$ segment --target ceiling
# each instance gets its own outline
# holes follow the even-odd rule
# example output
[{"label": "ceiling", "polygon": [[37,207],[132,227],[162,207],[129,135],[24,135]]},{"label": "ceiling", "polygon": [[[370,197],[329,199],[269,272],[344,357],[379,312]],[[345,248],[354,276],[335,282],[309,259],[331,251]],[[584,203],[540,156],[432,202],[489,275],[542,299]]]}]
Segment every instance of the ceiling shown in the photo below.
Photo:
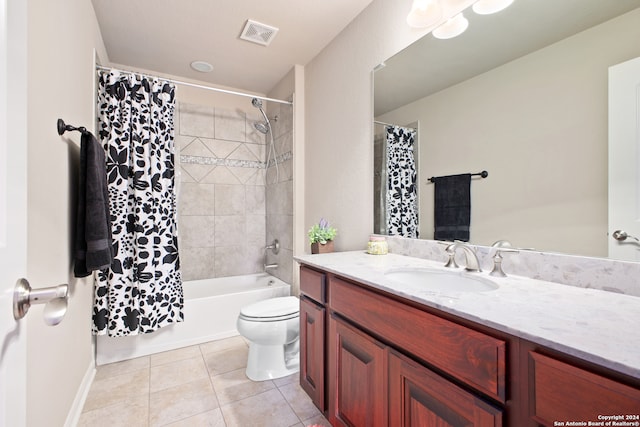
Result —
[{"label": "ceiling", "polygon": [[455,38],[447,40],[439,40],[428,34],[385,62],[385,66],[375,72],[375,109],[374,116],[378,116],[414,101],[420,99],[492,69],[629,11],[640,7],[640,0],[516,0],[506,9],[493,15],[478,16],[470,10],[463,12],[470,22],[466,32]]},{"label": "ceiling", "polygon": [[[192,0],[92,0],[110,62],[127,66],[252,92],[267,94],[296,64],[305,65],[313,58],[355,18],[372,0]],[[239,39],[247,18],[280,29],[269,45],[264,46]],[[214,66],[212,73],[203,73],[192,70],[189,65],[194,59],[208,62]]]}]

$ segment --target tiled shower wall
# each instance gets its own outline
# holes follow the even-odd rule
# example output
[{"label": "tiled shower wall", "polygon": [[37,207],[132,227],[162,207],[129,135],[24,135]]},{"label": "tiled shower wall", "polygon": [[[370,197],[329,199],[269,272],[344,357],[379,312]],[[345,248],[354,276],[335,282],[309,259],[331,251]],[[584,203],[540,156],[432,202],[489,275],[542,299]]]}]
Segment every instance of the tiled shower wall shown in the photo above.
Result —
[{"label": "tiled shower wall", "polygon": [[263,264],[265,237],[265,173],[264,164],[265,142],[264,135],[255,130],[253,123],[260,119],[259,115],[248,116],[246,112],[220,109],[214,107],[181,103],[178,107],[178,119],[176,123],[176,140],[179,146],[180,162],[180,182],[178,192],[179,228],[179,242],[183,280],[188,280],[249,274],[263,271]]},{"label": "tiled shower wall", "polygon": [[176,139],[179,148],[180,168],[180,185],[178,198],[180,251],[183,280],[189,280],[250,274],[264,271],[265,243],[277,238],[282,242],[279,256],[269,253],[267,263],[278,263],[278,268],[268,271],[291,284],[292,277],[292,174],[291,169],[292,108],[285,105],[282,113],[277,106],[269,116],[278,115],[278,121],[272,121],[279,163],[279,180],[275,183],[275,167],[266,168],[268,142],[271,138],[256,131],[253,124],[263,118],[257,110],[244,111],[181,103],[178,107],[178,117],[176,121]]},{"label": "tiled shower wall", "polygon": [[[293,107],[286,104],[269,103],[267,113],[271,122],[278,162],[278,172],[277,176],[272,153],[266,175],[266,233],[267,243],[271,243],[274,239],[278,239],[280,243],[280,251],[278,255],[268,252],[268,263],[278,263],[278,268],[268,271],[290,285],[293,281],[293,161],[292,157],[293,141]],[[268,150],[271,136],[267,135],[265,150]]]}]

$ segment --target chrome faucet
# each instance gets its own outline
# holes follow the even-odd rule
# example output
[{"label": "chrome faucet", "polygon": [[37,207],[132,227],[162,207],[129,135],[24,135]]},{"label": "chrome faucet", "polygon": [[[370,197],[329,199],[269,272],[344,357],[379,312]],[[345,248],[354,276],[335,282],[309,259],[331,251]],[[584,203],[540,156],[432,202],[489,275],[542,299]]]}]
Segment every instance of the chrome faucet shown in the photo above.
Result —
[{"label": "chrome faucet", "polygon": [[271,250],[273,254],[277,255],[279,253],[280,249],[280,244],[278,240],[279,239],[274,239],[274,241],[270,244],[265,246],[264,255],[264,260],[263,265],[265,270],[270,269],[278,268],[278,264],[276,263],[271,263],[271,264],[267,262],[267,255],[268,250]]},{"label": "chrome faucet", "polygon": [[502,254],[505,253],[515,253],[515,254],[519,253],[519,250],[508,247],[496,247],[495,253],[493,258],[494,262],[493,270],[489,273],[491,276],[504,277],[508,277],[505,273],[502,268],[502,263],[503,259]]},{"label": "chrome faucet", "polygon": [[474,250],[469,244],[462,242],[456,242],[449,244],[445,250],[449,255],[449,260],[444,267],[458,267],[455,261],[455,255],[458,248],[462,249],[465,255],[466,270],[471,271],[476,271],[481,272],[480,263],[478,258]]}]

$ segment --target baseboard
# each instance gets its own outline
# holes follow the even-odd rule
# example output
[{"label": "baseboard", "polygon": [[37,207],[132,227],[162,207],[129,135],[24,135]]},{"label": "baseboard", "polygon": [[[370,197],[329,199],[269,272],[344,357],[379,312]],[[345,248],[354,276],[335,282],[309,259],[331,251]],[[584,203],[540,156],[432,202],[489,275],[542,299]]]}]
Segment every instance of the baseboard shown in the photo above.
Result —
[{"label": "baseboard", "polygon": [[94,378],[96,373],[95,361],[92,359],[77,391],[75,398],[67,416],[64,427],[74,427],[78,424],[82,411],[85,402]]}]

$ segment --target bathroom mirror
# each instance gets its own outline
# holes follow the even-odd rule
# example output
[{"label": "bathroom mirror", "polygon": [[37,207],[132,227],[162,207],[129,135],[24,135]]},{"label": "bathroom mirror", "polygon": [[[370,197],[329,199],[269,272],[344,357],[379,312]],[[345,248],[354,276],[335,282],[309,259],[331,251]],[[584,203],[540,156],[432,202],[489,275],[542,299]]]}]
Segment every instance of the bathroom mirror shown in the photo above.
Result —
[{"label": "bathroom mirror", "polygon": [[[416,153],[420,238],[432,239],[434,186],[429,177],[488,171],[488,178],[473,177],[471,184],[471,243],[487,245],[504,238],[517,247],[587,256],[606,257],[610,228],[608,224],[608,125],[608,67],[640,56],[640,0],[516,0],[508,8],[494,15],[477,15],[469,8],[463,12],[469,21],[468,31],[453,39],[439,40],[429,34],[378,66],[374,72],[374,121],[416,127]],[[383,155],[376,151],[374,186],[379,189],[385,170]],[[378,190],[374,196],[376,223],[385,215],[383,195]],[[383,125],[374,125],[374,135],[379,142],[385,131]]]}]

